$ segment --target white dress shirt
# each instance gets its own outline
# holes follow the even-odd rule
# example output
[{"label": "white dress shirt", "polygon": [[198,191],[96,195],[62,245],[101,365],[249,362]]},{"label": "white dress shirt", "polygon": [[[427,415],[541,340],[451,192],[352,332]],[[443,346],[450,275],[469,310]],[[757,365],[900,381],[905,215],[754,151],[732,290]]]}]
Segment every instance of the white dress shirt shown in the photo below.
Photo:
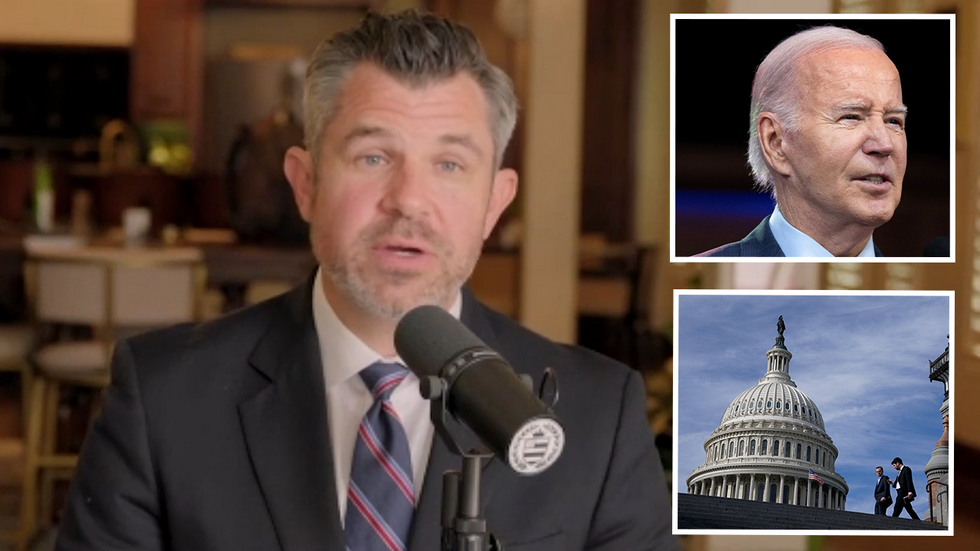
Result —
[{"label": "white dress shirt", "polygon": [[[775,239],[786,257],[835,257],[828,251],[812,238],[789,224],[781,214],[777,205],[770,217],[769,226]],[[873,241],[872,236],[857,257],[875,257]]]},{"label": "white dress shirt", "polygon": [[[369,347],[342,323],[326,299],[322,285],[322,270],[318,270],[313,287],[313,317],[319,345],[326,389],[329,431],[334,463],[334,472],[341,523],[344,523],[352,459],[359,426],[363,417],[373,403],[372,394],[358,375],[359,371],[378,361],[405,363],[399,357],[383,358]],[[418,378],[411,372],[392,393],[391,402],[404,426],[409,443],[416,500],[420,495],[434,431],[429,415],[429,402],[421,397]],[[458,318],[461,310],[461,296],[458,294],[450,313]]]}]

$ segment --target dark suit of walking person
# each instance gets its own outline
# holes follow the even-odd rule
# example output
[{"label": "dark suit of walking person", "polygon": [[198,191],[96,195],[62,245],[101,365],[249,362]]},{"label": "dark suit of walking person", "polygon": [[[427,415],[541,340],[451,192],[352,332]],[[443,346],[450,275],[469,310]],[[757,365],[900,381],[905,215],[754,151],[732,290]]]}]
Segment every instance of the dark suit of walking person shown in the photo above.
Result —
[{"label": "dark suit of walking person", "polygon": [[896,489],[896,499],[892,517],[898,517],[903,507],[907,510],[911,518],[916,520],[920,519],[912,507],[911,502],[916,495],[912,478],[912,473],[910,468],[903,465],[902,459],[897,457],[893,460],[892,465],[899,473],[894,484]]},{"label": "dark suit of walking person", "polygon": [[876,468],[876,472],[878,479],[875,490],[875,509],[874,513],[877,515],[886,515],[886,511],[888,507],[893,502],[890,493],[890,481],[887,477],[883,475],[883,468],[880,466]]}]

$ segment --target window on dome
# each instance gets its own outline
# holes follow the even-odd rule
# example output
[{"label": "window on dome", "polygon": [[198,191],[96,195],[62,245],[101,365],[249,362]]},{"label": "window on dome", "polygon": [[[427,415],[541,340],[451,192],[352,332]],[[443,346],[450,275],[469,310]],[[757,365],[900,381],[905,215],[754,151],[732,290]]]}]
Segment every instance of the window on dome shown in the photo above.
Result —
[{"label": "window on dome", "polygon": [[771,408],[772,406],[772,402],[771,400],[767,402],[767,408]]},{"label": "window on dome", "polygon": [[768,449],[767,444],[768,446],[768,441],[766,440],[762,440],[760,455],[766,455]]},{"label": "window on dome", "polygon": [[778,402],[776,402],[776,407],[777,409],[781,409],[781,402],[776,401]]},{"label": "window on dome", "polygon": [[762,408],[763,401],[762,403],[761,399],[758,403],[758,407],[761,408]]},{"label": "window on dome", "polygon": [[794,412],[798,412],[798,405],[794,404]]},{"label": "window on dome", "polygon": [[790,442],[786,442],[785,447],[784,457],[789,458],[791,457],[791,444]]},{"label": "window on dome", "polygon": [[730,442],[729,449],[729,456],[730,458],[733,454],[734,456],[734,442]]},{"label": "window on dome", "polygon": [[811,460],[811,446],[808,445],[807,450],[806,459],[809,463]]},{"label": "window on dome", "polygon": [[797,444],[796,455],[796,459],[801,459],[801,444]]},{"label": "window on dome", "polygon": [[754,438],[753,440],[750,441],[750,448],[749,455],[755,455],[756,442]]},{"label": "window on dome", "polygon": [[738,455],[740,456],[744,455],[744,448],[745,448],[744,444],[745,444],[744,440],[741,440],[739,444],[739,450]]}]

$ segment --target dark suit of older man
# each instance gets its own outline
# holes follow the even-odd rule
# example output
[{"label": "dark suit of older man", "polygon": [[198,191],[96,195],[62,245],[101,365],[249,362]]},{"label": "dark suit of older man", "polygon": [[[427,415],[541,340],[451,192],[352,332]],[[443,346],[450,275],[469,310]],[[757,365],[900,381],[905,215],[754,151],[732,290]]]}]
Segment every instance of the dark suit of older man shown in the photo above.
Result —
[{"label": "dark suit of older man", "polygon": [[[776,240],[769,226],[770,216],[766,216],[746,237],[739,241],[720,246],[693,256],[700,257],[782,257],[786,256]],[[883,257],[882,253],[875,244],[874,247],[875,257]]]},{"label": "dark suit of older man", "polygon": [[886,510],[892,503],[890,488],[890,480],[883,473],[883,469],[879,466],[876,471],[878,475],[878,481],[875,490],[875,514],[880,515],[886,515]]}]

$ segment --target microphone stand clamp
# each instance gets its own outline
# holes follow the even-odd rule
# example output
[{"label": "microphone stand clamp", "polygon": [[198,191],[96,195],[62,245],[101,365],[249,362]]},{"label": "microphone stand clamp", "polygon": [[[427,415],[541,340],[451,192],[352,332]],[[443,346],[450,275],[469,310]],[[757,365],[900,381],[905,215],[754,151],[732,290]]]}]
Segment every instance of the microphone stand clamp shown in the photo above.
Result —
[{"label": "microphone stand clamp", "polygon": [[465,431],[461,423],[456,422],[448,408],[449,382],[440,376],[421,377],[421,395],[430,402],[430,417],[437,432],[454,455],[462,458],[462,471],[446,471],[443,476],[441,522],[442,530],[441,551],[504,551],[503,545],[492,533],[488,532],[486,520],[482,517],[480,486],[482,467],[494,457],[488,450],[471,450],[465,453],[459,444]]}]

